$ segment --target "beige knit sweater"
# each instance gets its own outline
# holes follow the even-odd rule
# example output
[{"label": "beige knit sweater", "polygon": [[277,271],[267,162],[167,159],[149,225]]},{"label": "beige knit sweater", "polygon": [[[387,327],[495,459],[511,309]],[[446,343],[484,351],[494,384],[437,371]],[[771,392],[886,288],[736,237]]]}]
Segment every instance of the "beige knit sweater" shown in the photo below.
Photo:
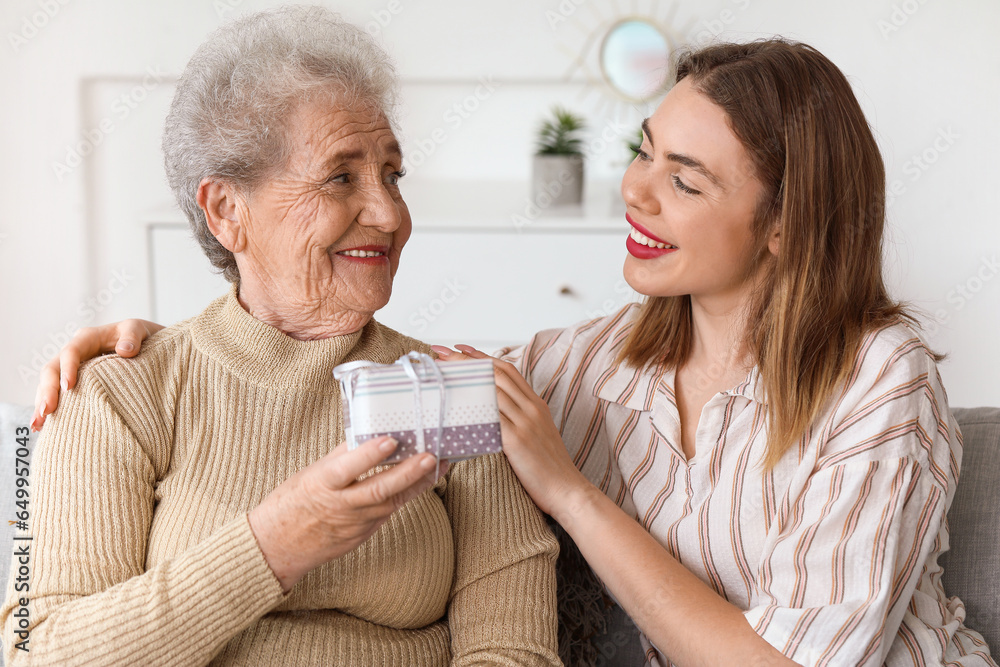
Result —
[{"label": "beige knit sweater", "polygon": [[437,486],[406,505],[360,548],[312,571],[284,597],[249,528],[247,513],[288,476],[324,455],[343,438],[340,394],[330,370],[339,363],[359,359],[388,363],[410,350],[428,348],[373,321],[358,333],[312,342],[297,341],[250,317],[231,291],[197,316],[150,337],[136,360],[105,356],[84,366],[77,388],[63,395],[58,411],[48,419],[35,452],[31,482],[30,652],[14,649],[14,610],[19,596],[9,587],[1,615],[7,664],[224,665],[557,665],[554,563],[558,546],[501,453],[455,464]]}]

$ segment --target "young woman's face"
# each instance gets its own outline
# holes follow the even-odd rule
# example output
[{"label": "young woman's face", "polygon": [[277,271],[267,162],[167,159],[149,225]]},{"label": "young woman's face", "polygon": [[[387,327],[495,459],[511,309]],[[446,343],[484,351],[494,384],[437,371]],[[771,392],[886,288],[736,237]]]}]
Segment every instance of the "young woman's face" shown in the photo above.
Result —
[{"label": "young woman's face", "polygon": [[643,123],[644,135],[640,153],[627,169],[621,186],[632,230],[627,242],[628,255],[623,269],[626,280],[639,293],[650,296],[739,297],[752,251],[751,224],[762,187],[755,176],[746,150],[730,128],[723,111],[695,88],[688,78],[673,87],[654,114]]}]

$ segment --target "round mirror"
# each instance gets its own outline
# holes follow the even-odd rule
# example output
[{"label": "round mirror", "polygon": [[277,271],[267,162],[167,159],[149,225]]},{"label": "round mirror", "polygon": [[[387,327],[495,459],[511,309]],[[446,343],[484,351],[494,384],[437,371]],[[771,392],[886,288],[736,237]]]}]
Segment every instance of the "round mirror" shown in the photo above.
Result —
[{"label": "round mirror", "polygon": [[632,18],[620,21],[612,26],[605,36],[602,44],[600,57],[603,74],[610,86],[622,96],[631,101],[644,102],[664,91],[669,86],[670,64],[670,46],[664,33],[648,20]]}]

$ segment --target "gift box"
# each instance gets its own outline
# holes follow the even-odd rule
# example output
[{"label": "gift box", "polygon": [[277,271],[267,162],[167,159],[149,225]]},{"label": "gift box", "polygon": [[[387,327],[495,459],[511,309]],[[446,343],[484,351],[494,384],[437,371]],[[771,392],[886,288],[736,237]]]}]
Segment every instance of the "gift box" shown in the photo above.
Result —
[{"label": "gift box", "polygon": [[421,452],[429,452],[444,460],[456,461],[501,451],[501,433],[492,359],[438,363],[428,355],[412,352],[392,364],[377,364],[370,362],[351,362],[337,366],[333,374],[341,385],[346,442],[353,450],[369,439],[389,434],[399,442],[397,449],[385,462],[397,462]]}]

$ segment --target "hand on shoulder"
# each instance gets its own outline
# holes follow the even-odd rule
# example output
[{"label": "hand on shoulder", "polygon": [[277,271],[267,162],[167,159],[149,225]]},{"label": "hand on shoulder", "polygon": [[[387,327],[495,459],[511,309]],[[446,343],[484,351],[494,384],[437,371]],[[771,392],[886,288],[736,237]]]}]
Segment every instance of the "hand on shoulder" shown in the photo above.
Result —
[{"label": "hand on shoulder", "polygon": [[99,355],[115,352],[123,357],[133,357],[138,354],[143,342],[152,335],[164,328],[161,324],[139,319],[130,319],[96,327],[87,327],[79,329],[58,355],[45,364],[40,373],[39,385],[36,391],[34,417],[31,425],[32,431],[40,431],[48,415],[53,413],[58,407],[60,390],[67,391],[76,387],[78,370],[81,364]]}]

